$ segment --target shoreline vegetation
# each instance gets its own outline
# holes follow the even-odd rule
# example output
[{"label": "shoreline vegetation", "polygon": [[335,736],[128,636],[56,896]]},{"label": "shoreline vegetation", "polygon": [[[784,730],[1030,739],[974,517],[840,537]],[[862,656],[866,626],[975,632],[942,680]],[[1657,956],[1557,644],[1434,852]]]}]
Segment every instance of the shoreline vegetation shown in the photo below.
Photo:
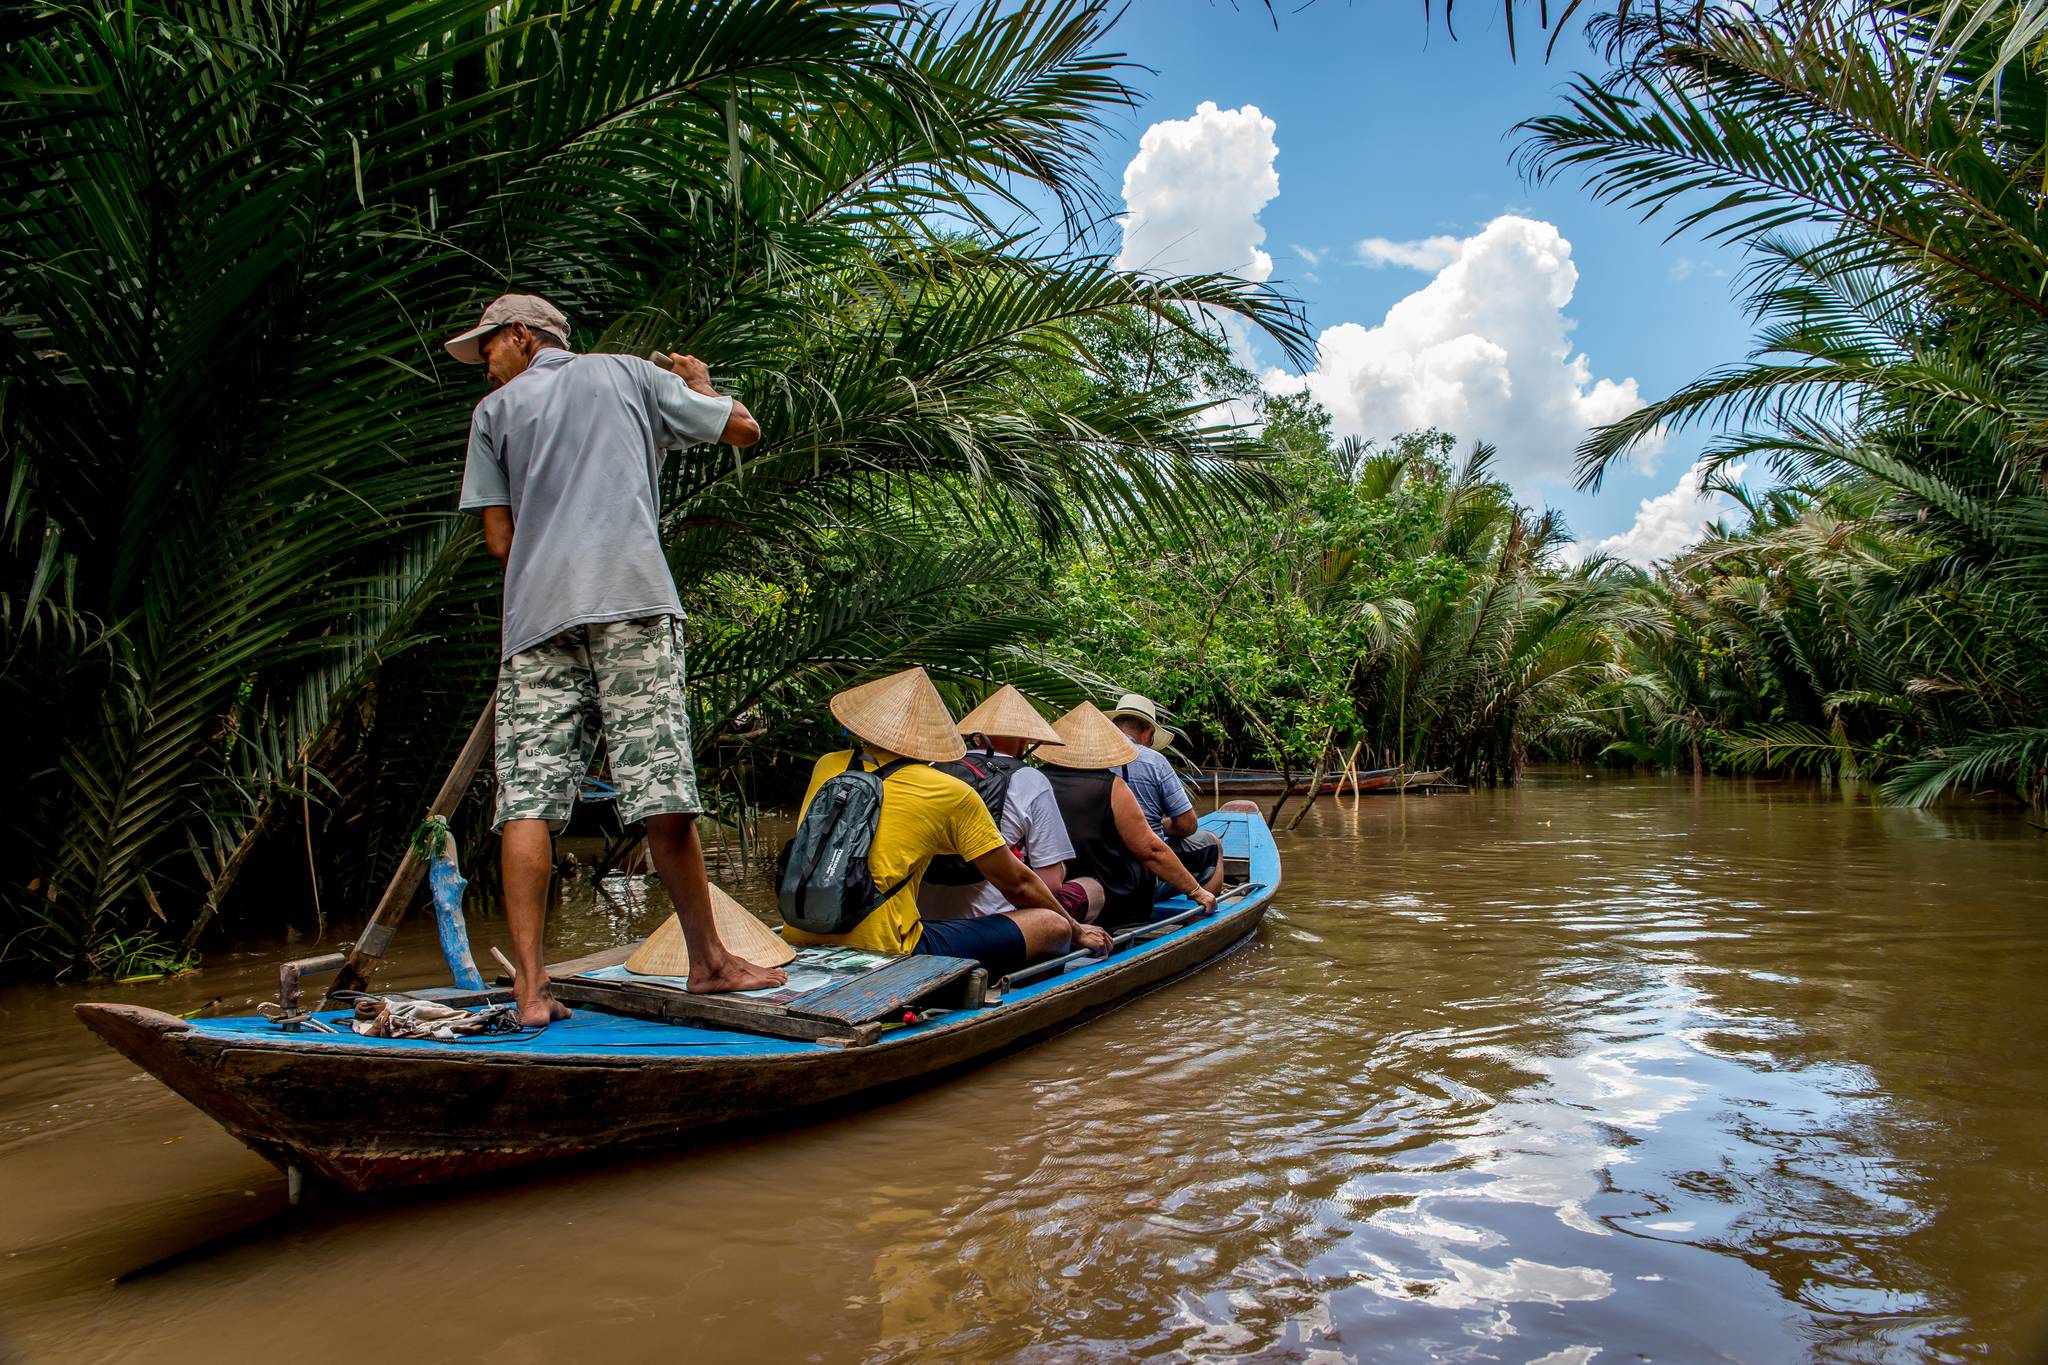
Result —
[{"label": "shoreline vegetation", "polygon": [[[1227,274],[1168,278],[1119,272],[1104,248],[1096,139],[1136,98],[1106,8],[1062,0],[1002,12],[761,0],[622,12],[522,3],[420,7],[395,0],[329,12],[294,6],[48,8],[11,40],[4,58],[7,348],[0,358],[0,655],[23,763],[9,813],[0,977],[127,976],[177,968],[214,934],[353,924],[376,894],[491,687],[498,575],[453,499],[475,379],[436,356],[435,337],[503,285],[548,294],[576,321],[578,350],[696,352],[764,418],[765,442],[668,464],[664,532],[687,603],[692,713],[707,792],[734,822],[788,790],[796,758],[828,746],[822,697],[857,678],[920,662],[959,697],[1006,679],[1050,706],[1137,689],[1160,700],[1203,763],[1312,767],[1328,752],[1504,783],[1531,759],[1864,779],[1892,803],[1979,792],[2048,803],[2048,501],[2040,439],[2048,230],[2041,220],[2048,85],[2014,6],[1957,5],[1946,23],[1902,6],[1640,7],[1592,23],[1604,62],[1518,131],[1527,173],[1748,249],[1757,352],[1592,435],[1580,457],[1587,482],[1657,427],[1712,426],[1712,468],[1768,471],[1698,546],[1655,570],[1565,556],[1569,530],[1490,474],[1512,432],[1419,432],[1377,445],[1339,437],[1308,399],[1268,396],[1236,361],[1224,322],[1301,365],[1313,339],[1297,302]],[[456,821],[469,868],[489,869],[486,781]]]}]

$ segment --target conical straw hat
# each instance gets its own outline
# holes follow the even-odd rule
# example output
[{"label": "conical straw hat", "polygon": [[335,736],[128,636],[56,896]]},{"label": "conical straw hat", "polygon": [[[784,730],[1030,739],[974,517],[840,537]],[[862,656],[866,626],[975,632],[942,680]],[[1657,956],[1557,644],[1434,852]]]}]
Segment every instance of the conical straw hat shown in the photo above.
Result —
[{"label": "conical straw hat", "polygon": [[[794,958],[796,950],[714,883],[709,887],[714,921],[720,942],[728,951],[761,967],[781,966]],[[638,975],[688,977],[689,958],[679,919],[674,913],[628,957],[624,965],[628,971]]]},{"label": "conical straw hat", "polygon": [[1058,746],[1064,742],[1016,687],[1006,684],[985,699],[958,722],[958,730],[963,736],[978,734],[993,737],[1016,739]]},{"label": "conical straw hat", "polygon": [[833,695],[829,705],[833,716],[862,741],[905,757],[928,762],[947,762],[962,757],[966,748],[942,700],[922,667],[914,667]]},{"label": "conical straw hat", "polygon": [[1132,762],[1138,751],[1129,738],[1092,703],[1083,702],[1055,721],[1052,726],[1063,742],[1061,748],[1042,750],[1039,755],[1047,764],[1064,768],[1086,770],[1111,768]]}]

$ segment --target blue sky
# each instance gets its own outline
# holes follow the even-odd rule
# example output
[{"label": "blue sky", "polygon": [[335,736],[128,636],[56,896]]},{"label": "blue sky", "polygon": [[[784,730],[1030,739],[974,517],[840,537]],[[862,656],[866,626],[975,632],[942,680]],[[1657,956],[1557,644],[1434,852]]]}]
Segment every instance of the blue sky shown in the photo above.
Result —
[{"label": "blue sky", "polygon": [[[1509,61],[1497,6],[1459,6],[1459,41],[1445,35],[1440,4],[1426,26],[1420,3],[1322,0],[1297,13],[1283,0],[1278,27],[1257,2],[1138,0],[1117,27],[1111,43],[1154,71],[1137,79],[1146,100],[1104,146],[1104,185],[1117,199],[1148,127],[1173,120],[1136,204],[1161,231],[1127,242],[1164,267],[1270,269],[1270,279],[1304,300],[1315,330],[1351,323],[1375,330],[1396,303],[1430,285],[1447,258],[1503,214],[1553,226],[1563,243],[1530,224],[1503,226],[1487,239],[1495,247],[1483,279],[1476,258],[1453,310],[1468,321],[1422,321],[1440,341],[1470,325],[1451,345],[1512,352],[1544,318],[1572,268],[1577,282],[1562,310],[1572,354],[1587,358],[1586,391],[1605,379],[1615,390],[1584,399],[1584,410],[1612,413],[1633,401],[1618,387],[1632,378],[1639,398],[1655,397],[1747,350],[1750,330],[1729,290],[1739,257],[1693,238],[1665,242],[1666,226],[1593,201],[1573,184],[1527,185],[1513,163],[1513,124],[1551,108],[1572,70],[1592,60],[1579,33],[1569,34],[1545,66],[1538,36],[1524,31],[1519,63]],[[1525,499],[1559,508],[1586,542],[1630,531],[1643,499],[1664,496],[1663,521],[1622,548],[1670,552],[1674,519],[1696,521],[1708,509],[1671,499],[1702,442],[1699,433],[1677,433],[1645,469],[1616,466],[1599,496],[1572,491],[1554,452],[1529,450],[1566,419],[1535,425],[1506,397],[1469,411],[1431,388],[1426,410],[1461,414],[1445,424],[1502,447],[1502,467]],[[1354,339],[1377,368],[1438,302],[1405,304],[1403,328]],[[1509,353],[1503,362],[1526,406],[1541,383],[1559,383],[1559,367]],[[1367,430],[1394,420],[1383,388],[1366,387],[1349,421]],[[1271,122],[1268,161],[1279,182],[1276,196],[1235,174],[1257,175],[1266,131],[1240,111],[1252,104]],[[1361,263],[1357,243],[1374,238],[1397,244],[1380,254],[1422,261],[1424,269]],[[1270,268],[1256,264],[1244,233],[1262,230]],[[1330,392],[1349,392],[1345,375],[1332,372]],[[1213,117],[1196,118],[1204,100],[1219,106]]]}]

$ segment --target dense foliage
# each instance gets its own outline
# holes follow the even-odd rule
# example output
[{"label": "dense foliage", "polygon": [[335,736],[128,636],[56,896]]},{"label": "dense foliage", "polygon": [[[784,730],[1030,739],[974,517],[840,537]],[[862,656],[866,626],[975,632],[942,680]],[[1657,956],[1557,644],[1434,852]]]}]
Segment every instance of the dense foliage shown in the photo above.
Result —
[{"label": "dense foliage", "polygon": [[1757,353],[1596,434],[1581,453],[1587,482],[1656,426],[1711,421],[1727,427],[1712,454],[1717,465],[1761,461],[1784,485],[1751,505],[1745,526],[1718,530],[1649,588],[1662,619],[1629,637],[1625,671],[1588,727],[1632,757],[1881,776],[1886,797],[1915,803],[1976,786],[2022,791],[2039,811],[2048,795],[2048,469],[2041,450],[2048,367],[2039,339],[2048,320],[2048,86],[2035,3],[1818,4],[1644,12],[1607,26],[1616,64],[1606,75],[1574,81],[1561,112],[1528,121],[1527,155],[1541,174],[1580,174],[1594,194],[1746,245],[1752,256],[1748,295],[1761,327]]},{"label": "dense foliage", "polygon": [[1550,721],[1605,674],[1608,625],[1633,579],[1601,562],[1565,572],[1555,558],[1564,535],[1554,519],[1519,507],[1510,489],[1488,473],[1493,451],[1482,444],[1458,455],[1450,436],[1415,434],[1382,449],[1329,438],[1325,416],[1298,398],[1268,404],[1266,434],[1280,452],[1281,497],[1265,509],[1213,518],[1201,535],[1080,554],[1065,566],[1055,586],[1066,626],[1059,647],[1080,661],[1115,660],[1119,678],[1166,704],[1189,737],[1184,749],[1208,762],[1309,770],[1334,751],[1367,766],[1444,767],[1472,780],[1509,780]]},{"label": "dense foliage", "polygon": [[[1656,426],[1715,423],[1718,461],[1772,472],[1741,518],[1658,572],[1562,561],[1563,528],[1492,476],[1487,432],[1415,434],[1381,448],[1335,439],[1312,404],[1260,397],[1215,323],[1229,313],[1298,361],[1308,336],[1287,301],[1228,275],[1167,279],[1123,273],[1095,250],[1094,138],[1131,97],[1098,0],[938,9],[810,0],[564,5],[555,0],[144,1],[15,10],[0,67],[0,465],[0,681],[21,758],[4,828],[18,867],[0,886],[0,970],[116,972],[188,949],[216,913],[239,928],[362,912],[488,690],[496,647],[496,570],[451,502],[477,374],[449,364],[436,343],[505,288],[548,293],[574,318],[579,350],[695,350],[767,419],[768,441],[669,462],[664,533],[687,600],[699,761],[718,800],[739,804],[786,757],[825,740],[820,698],[841,681],[919,660],[958,696],[1010,677],[1050,704],[1138,687],[1170,706],[1201,760],[1309,767],[1330,752],[1502,781],[1532,752],[1648,764],[1870,775],[1899,801],[1988,785],[2048,799],[2048,464],[2043,457],[2048,92],[2034,2],[1634,7],[1595,26],[1612,60],[1524,129],[1530,169],[1748,247],[1759,351],[1594,436],[1583,453],[1587,481]],[[1578,5],[1535,16],[1555,35]]]},{"label": "dense foliage", "polygon": [[[1082,251],[1000,232],[988,213],[1032,185],[1084,222],[1097,212],[1085,171],[1100,118],[1130,101],[1101,5],[1076,0],[948,13],[811,0],[598,6],[464,0],[217,4],[143,0],[127,7],[49,4],[14,19],[0,70],[4,441],[0,640],[20,799],[9,801],[1,965],[121,971],[140,944],[176,943],[224,903],[253,860],[303,855],[291,901],[318,889],[351,916],[365,903],[487,692],[495,643],[495,570],[451,502],[477,374],[451,365],[436,344],[505,287],[548,293],[572,317],[581,349],[697,351],[774,422],[771,442],[671,463],[667,536],[700,608],[723,614],[714,587],[837,555],[838,587],[779,602],[746,634],[709,632],[697,661],[699,739],[714,756],[733,717],[768,698],[801,712],[830,678],[904,659],[999,672],[1021,622],[971,610],[967,588],[1027,578],[1018,554],[965,556],[903,513],[925,501],[969,510],[1021,547],[1261,491],[1255,444],[1168,397],[1128,391],[1095,406],[1054,408],[1007,381],[1028,358],[1073,354],[1072,323],[1103,311],[1136,311],[1180,327],[1172,299],[1237,313],[1298,349],[1300,324],[1266,291],[1230,278],[1137,279]],[[845,573],[847,530],[878,572]]]}]

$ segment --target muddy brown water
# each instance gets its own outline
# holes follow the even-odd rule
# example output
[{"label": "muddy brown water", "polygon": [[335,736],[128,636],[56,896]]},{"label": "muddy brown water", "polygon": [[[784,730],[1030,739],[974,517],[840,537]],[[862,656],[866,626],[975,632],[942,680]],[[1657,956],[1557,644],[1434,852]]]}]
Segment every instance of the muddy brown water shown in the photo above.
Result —
[{"label": "muddy brown water", "polygon": [[[2048,1316],[2048,842],[2015,813],[1884,811],[1808,787],[1548,775],[1512,791],[1324,807],[1283,841],[1287,881],[1259,939],[1226,959],[1086,1027],[909,1098],[797,1131],[395,1206],[287,1210],[278,1174],[72,1023],[69,1005],[109,988],[0,993],[0,1355],[26,1361],[295,1362],[1245,1359],[1542,1362],[2042,1359]],[[202,975],[116,994],[171,1010],[243,1003],[273,984],[271,950],[214,960]],[[569,903],[550,928],[561,955],[618,940],[662,910]],[[439,975],[430,938],[410,936],[388,980],[423,985]]]}]

